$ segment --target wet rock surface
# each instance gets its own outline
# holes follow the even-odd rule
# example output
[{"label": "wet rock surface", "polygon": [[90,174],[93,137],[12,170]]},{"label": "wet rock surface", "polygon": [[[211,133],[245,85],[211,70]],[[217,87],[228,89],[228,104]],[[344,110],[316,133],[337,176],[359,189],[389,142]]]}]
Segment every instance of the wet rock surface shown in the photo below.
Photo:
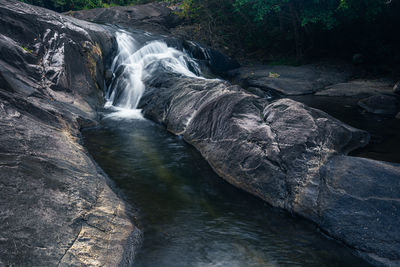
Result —
[{"label": "wet rock surface", "polygon": [[[188,142],[196,147],[220,176],[234,185],[258,196],[274,206],[283,208],[316,222],[324,231],[337,238],[359,251],[366,258],[380,264],[395,264],[400,256],[400,249],[394,248],[389,250],[380,240],[383,234],[388,242],[397,242],[398,232],[391,237],[390,232],[382,233],[381,221],[390,218],[387,209],[391,211],[392,220],[396,221],[399,213],[394,212],[392,206],[398,200],[390,198],[382,198],[378,207],[367,198],[361,200],[363,205],[354,206],[345,194],[334,194],[327,189],[327,179],[331,184],[338,180],[330,174],[341,173],[341,166],[336,164],[336,158],[368,143],[369,136],[366,132],[355,129],[318,110],[310,108],[293,100],[283,99],[272,102],[248,93],[241,88],[219,80],[207,80],[184,78],[164,72],[146,81],[147,89],[139,105],[147,117],[165,124],[169,131],[182,136]],[[400,176],[400,166],[369,160],[370,164],[368,171],[360,171],[359,178],[354,180],[346,176],[348,185],[353,185],[364,194],[373,194],[375,184],[379,184],[382,177],[386,177],[384,186],[398,192],[398,183]],[[372,210],[379,210],[372,216],[378,216],[379,220],[363,220],[362,216],[357,221],[347,214],[357,208],[358,212],[370,218]],[[342,156],[343,165],[348,166],[347,171],[357,167],[361,159]],[[339,226],[328,222],[336,216],[341,221]],[[359,228],[370,228],[368,235],[362,235]],[[336,203],[343,203],[339,208]],[[352,234],[344,235],[345,231]],[[330,211],[324,207],[330,207]]]},{"label": "wet rock surface", "polygon": [[96,107],[102,99],[103,71],[107,56],[101,51],[112,51],[113,41],[111,36],[103,27],[60,15],[54,12],[15,1],[1,0],[0,5],[0,208],[0,265],[11,266],[101,266],[126,265],[130,263],[140,242],[140,232],[132,222],[133,212],[112,189],[107,177],[88,155],[80,143],[79,129],[96,123]]}]

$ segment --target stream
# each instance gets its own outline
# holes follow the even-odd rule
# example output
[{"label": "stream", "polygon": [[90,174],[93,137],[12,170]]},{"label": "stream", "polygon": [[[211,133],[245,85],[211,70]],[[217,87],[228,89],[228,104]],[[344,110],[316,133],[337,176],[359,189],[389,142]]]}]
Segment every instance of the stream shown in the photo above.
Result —
[{"label": "stream", "polygon": [[174,72],[180,75],[203,79],[200,65],[188,53],[170,47],[162,40],[156,40],[154,36],[142,34],[129,34],[120,30],[117,34],[118,52],[112,66],[114,77],[107,90],[105,108],[100,112],[103,118],[99,126],[83,130],[85,145],[95,160],[116,184],[131,205],[137,207],[138,223],[144,234],[143,246],[135,258],[134,266],[369,266],[365,262],[353,254],[350,249],[322,234],[314,224],[281,210],[273,208],[259,199],[232,186],[216,175],[208,164],[194,148],[186,143],[180,137],[170,134],[163,126],[142,118],[137,106],[145,88],[143,80],[152,75],[156,75],[160,69]]},{"label": "stream", "polygon": [[164,127],[147,120],[140,119],[124,120],[103,119],[101,126],[83,131],[85,143],[90,153],[107,174],[114,180],[127,198],[128,202],[138,209],[140,227],[144,232],[144,243],[135,260],[135,266],[368,266],[365,262],[353,255],[349,249],[333,240],[329,239],[319,232],[316,226],[300,218],[294,217],[285,212],[271,207],[262,201],[232,186],[216,175],[208,164],[196,150],[181,139],[167,132]]}]

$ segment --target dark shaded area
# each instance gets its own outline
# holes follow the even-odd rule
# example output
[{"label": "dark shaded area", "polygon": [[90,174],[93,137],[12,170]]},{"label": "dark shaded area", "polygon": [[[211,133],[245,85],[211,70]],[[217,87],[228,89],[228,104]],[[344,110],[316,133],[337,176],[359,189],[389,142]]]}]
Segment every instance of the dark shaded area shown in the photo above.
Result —
[{"label": "dark shaded area", "polygon": [[375,65],[377,64],[395,66],[399,63],[400,54],[397,48],[400,38],[397,31],[400,24],[400,1],[361,0],[294,0],[284,1],[262,0],[225,0],[221,1],[205,0],[193,0],[190,5],[182,6],[182,15],[187,18],[187,24],[197,25],[198,33],[187,33],[197,38],[203,38],[208,44],[225,50],[239,56],[244,60],[268,61],[280,64],[294,64],[317,58],[344,58],[350,61],[354,58],[354,63],[368,65],[370,71],[380,73],[389,70]]}]

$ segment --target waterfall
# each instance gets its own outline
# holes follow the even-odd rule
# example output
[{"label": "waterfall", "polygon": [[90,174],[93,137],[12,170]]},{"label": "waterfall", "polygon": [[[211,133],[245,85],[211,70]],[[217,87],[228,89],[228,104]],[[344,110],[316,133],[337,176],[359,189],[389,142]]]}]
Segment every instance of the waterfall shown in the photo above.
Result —
[{"label": "waterfall", "polygon": [[[106,91],[106,102],[105,107],[115,112],[107,116],[116,118],[121,117],[138,118],[142,117],[140,112],[137,108],[140,100],[145,90],[144,78],[155,75],[160,71],[168,71],[179,74],[186,77],[201,78],[200,74],[201,72],[196,62],[186,53],[170,47],[162,40],[151,40],[142,44],[133,37],[130,33],[123,31],[117,31],[116,38],[118,49],[117,54],[112,63],[111,68],[113,75],[112,80]],[[164,68],[162,69],[155,67],[149,67],[156,62]]]}]

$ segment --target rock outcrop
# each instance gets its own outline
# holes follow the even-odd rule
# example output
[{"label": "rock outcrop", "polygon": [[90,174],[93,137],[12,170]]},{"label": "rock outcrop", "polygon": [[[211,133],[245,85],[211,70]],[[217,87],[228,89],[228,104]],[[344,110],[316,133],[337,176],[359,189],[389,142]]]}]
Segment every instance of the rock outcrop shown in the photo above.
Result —
[{"label": "rock outcrop", "polygon": [[132,222],[132,211],[111,188],[109,180],[88,155],[80,143],[79,127],[96,124],[96,107],[102,100],[102,93],[104,65],[113,47],[113,38],[104,28],[97,25],[63,16],[51,11],[11,0],[0,0],[0,266],[112,266],[130,264],[140,241],[141,233]]},{"label": "rock outcrop", "polygon": [[[146,80],[147,89],[139,105],[147,117],[166,125],[167,129],[177,135],[182,135],[185,140],[196,147],[220,176],[232,184],[261,198],[274,206],[282,208],[312,220],[333,237],[341,240],[361,253],[363,257],[378,264],[396,265],[400,257],[400,250],[396,245],[389,249],[388,244],[398,244],[399,231],[393,226],[399,218],[398,203],[396,196],[400,195],[400,165],[343,156],[353,150],[367,144],[369,137],[367,133],[353,128],[333,118],[325,113],[288,99],[282,99],[272,102],[248,93],[239,87],[220,80],[211,80],[184,78],[169,73],[165,70],[158,70],[158,74]],[[390,228],[382,230],[382,222]]]},{"label": "rock outcrop", "polygon": [[129,6],[123,7],[119,6],[107,8],[99,8],[87,10],[66,12],[66,14],[79,19],[100,23],[111,23],[133,29],[140,29],[155,33],[163,34],[170,33],[169,29],[174,27],[180,23],[181,19],[170,10],[165,3],[150,3],[145,5]]}]

